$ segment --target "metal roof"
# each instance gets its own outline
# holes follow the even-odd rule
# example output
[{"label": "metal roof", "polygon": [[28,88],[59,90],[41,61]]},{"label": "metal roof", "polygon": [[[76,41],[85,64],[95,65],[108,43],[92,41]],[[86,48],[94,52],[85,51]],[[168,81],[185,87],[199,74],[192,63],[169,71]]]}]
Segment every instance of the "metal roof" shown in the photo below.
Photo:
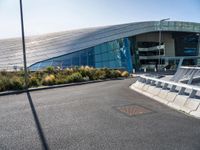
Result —
[{"label": "metal roof", "polygon": [[[62,55],[70,53],[84,49],[106,42],[125,37],[128,37],[140,34],[162,30],[163,31],[168,31],[189,32],[193,32],[200,33],[200,23],[185,22],[171,21],[167,21],[163,22],[161,27],[159,21],[150,21],[148,22],[140,22],[109,26],[90,28],[75,30],[53,33],[36,36],[26,37],[27,67],[37,62]],[[13,66],[22,66],[23,62],[21,38],[14,38],[10,39],[0,39],[0,70],[4,69],[11,70],[13,69]]]}]

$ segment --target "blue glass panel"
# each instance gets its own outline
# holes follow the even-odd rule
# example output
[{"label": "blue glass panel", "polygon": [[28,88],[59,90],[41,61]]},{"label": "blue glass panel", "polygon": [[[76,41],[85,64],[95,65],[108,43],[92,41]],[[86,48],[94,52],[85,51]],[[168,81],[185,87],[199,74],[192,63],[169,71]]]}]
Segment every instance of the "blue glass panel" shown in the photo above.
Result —
[{"label": "blue glass panel", "polygon": [[102,64],[102,62],[98,63],[96,63],[95,66],[96,68],[100,68],[103,67]]},{"label": "blue glass panel", "polygon": [[102,56],[102,61],[109,61],[109,53],[103,53]]},{"label": "blue glass panel", "polygon": [[40,64],[41,63],[36,63],[38,64],[33,65],[28,69],[32,71],[37,71]]},{"label": "blue glass panel", "polygon": [[95,55],[95,62],[101,62],[102,61],[101,56],[101,54],[97,54],[99,55]]},{"label": "blue glass panel", "polygon": [[88,53],[88,66],[90,66],[95,67],[95,63],[94,50],[93,48],[89,48],[87,49]]},{"label": "blue glass panel", "polygon": [[102,53],[101,52],[101,46],[99,45],[94,47],[95,55]]},{"label": "blue glass panel", "polygon": [[114,40],[112,44],[113,46],[114,51],[116,49],[118,49],[118,44],[116,40],[115,41]]},{"label": "blue glass panel", "polygon": [[109,67],[110,65],[110,68],[116,68],[117,64],[116,66],[116,61],[110,61],[109,65],[110,63]]},{"label": "blue glass panel", "polygon": [[62,67],[63,62],[64,61],[60,60],[56,59],[58,60],[53,60],[52,66],[57,67]]},{"label": "blue glass panel", "polygon": [[125,47],[125,54],[127,62],[127,71],[132,72],[133,69],[132,64],[132,60],[130,50],[130,43],[128,38],[126,38],[124,39]]},{"label": "blue glass panel", "polygon": [[79,56],[77,56],[75,55],[72,59],[72,65],[75,66],[79,66]]},{"label": "blue glass panel", "polygon": [[41,62],[39,66],[39,69],[41,69],[45,68],[49,66],[51,66],[52,62],[53,61],[43,61],[45,62]]},{"label": "blue glass panel", "polygon": [[112,42],[108,42],[107,45],[107,47],[108,51],[113,50],[113,47]]},{"label": "blue glass panel", "polygon": [[108,51],[107,44],[108,43],[105,43],[101,45],[102,54],[103,53],[104,53]]},{"label": "blue glass panel", "polygon": [[64,60],[64,61],[62,65],[63,68],[66,68],[71,66],[71,59],[68,59]]},{"label": "blue glass panel", "polygon": [[83,52],[82,52],[80,56],[80,65],[86,66],[87,64],[88,66],[88,59],[87,61],[88,57],[87,59],[87,53]]}]

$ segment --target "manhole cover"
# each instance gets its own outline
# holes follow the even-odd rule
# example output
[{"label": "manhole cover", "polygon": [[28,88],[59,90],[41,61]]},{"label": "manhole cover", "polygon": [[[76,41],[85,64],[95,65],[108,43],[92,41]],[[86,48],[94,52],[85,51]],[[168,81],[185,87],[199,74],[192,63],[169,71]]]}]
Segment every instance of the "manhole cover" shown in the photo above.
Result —
[{"label": "manhole cover", "polygon": [[129,116],[135,116],[145,114],[153,112],[152,111],[148,109],[138,105],[126,105],[128,106],[124,106],[116,107],[116,109],[120,111],[120,112]]}]

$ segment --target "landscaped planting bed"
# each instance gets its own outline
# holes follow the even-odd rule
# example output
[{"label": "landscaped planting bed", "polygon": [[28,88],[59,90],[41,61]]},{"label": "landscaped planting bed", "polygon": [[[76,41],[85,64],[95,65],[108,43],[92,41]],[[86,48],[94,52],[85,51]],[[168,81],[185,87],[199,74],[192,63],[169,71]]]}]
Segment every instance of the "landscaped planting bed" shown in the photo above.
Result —
[{"label": "landscaped planting bed", "polygon": [[[85,66],[80,67],[68,68],[62,70],[62,69],[57,68],[56,70],[54,67],[47,67],[46,69],[34,72],[28,72],[28,87],[34,87],[47,86],[54,85],[71,83],[76,82],[89,81],[93,80],[106,79],[112,79],[120,77],[128,77],[129,75],[127,71],[123,71],[111,69],[104,68],[102,69],[98,69],[86,66]],[[13,90],[22,90],[25,88],[24,73],[23,71],[9,72],[4,71],[0,72],[0,92],[4,91]]]}]

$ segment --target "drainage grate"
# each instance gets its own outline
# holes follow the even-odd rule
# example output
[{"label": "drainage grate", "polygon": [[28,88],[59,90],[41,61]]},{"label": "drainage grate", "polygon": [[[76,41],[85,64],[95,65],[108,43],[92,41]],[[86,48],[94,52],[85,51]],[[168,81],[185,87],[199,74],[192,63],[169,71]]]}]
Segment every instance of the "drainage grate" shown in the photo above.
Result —
[{"label": "drainage grate", "polygon": [[138,105],[126,105],[128,106],[124,106],[116,107],[116,109],[120,111],[120,112],[129,116],[135,116],[145,114],[151,113],[152,111],[148,109]]}]

